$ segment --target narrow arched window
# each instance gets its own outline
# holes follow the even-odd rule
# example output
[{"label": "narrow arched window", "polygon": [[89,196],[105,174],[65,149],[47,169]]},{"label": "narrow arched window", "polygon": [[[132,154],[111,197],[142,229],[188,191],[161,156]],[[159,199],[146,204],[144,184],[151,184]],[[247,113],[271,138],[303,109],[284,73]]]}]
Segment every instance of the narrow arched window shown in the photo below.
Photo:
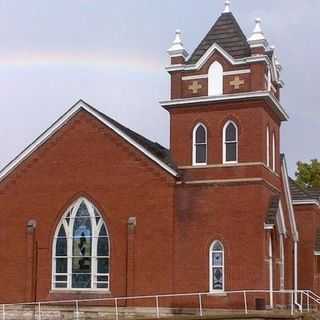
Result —
[{"label": "narrow arched window", "polygon": [[275,133],[273,133],[272,140],[272,170],[275,171],[276,169],[276,140]]},{"label": "narrow arched window", "polygon": [[110,259],[110,250],[109,237],[106,225],[101,215],[94,205],[84,198],[80,198],[68,209],[62,218],[57,228],[53,244],[53,289],[70,289],[74,290],[93,289],[101,289],[108,290],[110,281],[109,269]]},{"label": "narrow arched window", "polygon": [[222,95],[223,93],[223,68],[221,64],[219,62],[215,61],[210,67],[208,73],[208,95]]},{"label": "narrow arched window", "polygon": [[270,165],[270,131],[269,126],[267,126],[266,133],[266,158],[267,166],[269,169]]},{"label": "narrow arched window", "polygon": [[223,131],[223,162],[226,163],[237,163],[238,161],[238,128],[236,124],[232,121],[228,121],[225,125]]},{"label": "narrow arched window", "polygon": [[224,289],[224,268],[225,270],[224,261],[224,248],[221,242],[219,241],[214,241],[210,247],[209,258],[210,271],[209,269],[210,279],[209,288],[211,292],[214,291],[223,291]]},{"label": "narrow arched window", "polygon": [[206,126],[200,123],[200,124],[196,125],[196,126],[193,131],[193,165],[206,165],[207,163],[207,130]]}]

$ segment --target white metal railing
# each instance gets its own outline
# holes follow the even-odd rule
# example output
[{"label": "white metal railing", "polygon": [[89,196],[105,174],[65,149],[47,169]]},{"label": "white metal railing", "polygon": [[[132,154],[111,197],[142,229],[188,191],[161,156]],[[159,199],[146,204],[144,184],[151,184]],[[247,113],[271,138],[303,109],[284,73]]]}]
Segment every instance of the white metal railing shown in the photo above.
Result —
[{"label": "white metal railing", "polygon": [[[72,304],[74,307],[74,313],[75,319],[80,320],[80,309],[79,304],[84,303],[113,302],[115,320],[119,320],[119,302],[123,301],[142,300],[150,300],[154,301],[154,316],[159,319],[161,315],[160,299],[168,298],[187,297],[195,297],[198,301],[198,312],[201,317],[204,316],[204,307],[203,298],[206,297],[219,298],[213,292],[201,292],[199,293],[190,293],[172,294],[152,295],[142,296],[122,297],[89,299],[44,301],[24,303],[6,304],[2,304],[2,320],[6,320],[6,314],[10,308],[28,306],[32,306],[35,308],[38,320],[41,320],[43,312],[43,306],[52,305],[50,306],[65,304],[63,305]],[[277,294],[286,296],[288,303],[284,303],[289,309],[292,316],[297,309],[300,313],[305,310],[309,312],[311,308],[312,302],[317,308],[320,304],[320,296],[309,290],[274,290],[271,295],[269,290],[241,290],[237,291],[224,291],[223,294],[227,296],[237,294],[243,298],[243,313],[248,314],[250,310],[248,299],[250,295],[259,294],[265,294],[270,300],[270,297]],[[106,307],[110,307],[110,305],[106,305]]]}]

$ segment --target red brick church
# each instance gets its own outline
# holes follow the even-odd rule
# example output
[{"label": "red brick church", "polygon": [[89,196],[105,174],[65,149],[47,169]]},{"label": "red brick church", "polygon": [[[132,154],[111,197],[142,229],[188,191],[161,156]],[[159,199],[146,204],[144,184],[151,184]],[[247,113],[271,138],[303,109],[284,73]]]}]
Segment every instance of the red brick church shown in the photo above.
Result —
[{"label": "red brick church", "polygon": [[[280,100],[281,82],[281,67],[274,48],[269,46],[261,27],[261,21],[257,18],[253,34],[245,36],[231,11],[228,0],[224,11],[191,55],[184,48],[179,30],[169,51],[170,65],[166,68],[171,78],[171,95],[169,100],[161,102],[161,106],[170,114],[170,149],[165,148],[122,125],[83,101],[79,101],[0,172],[0,246],[1,268],[0,303],[62,299],[111,297],[198,292],[209,292],[226,305],[230,305],[229,297],[223,293],[234,290],[286,290],[309,289],[320,294],[320,192],[310,193],[301,189],[288,176],[285,157],[280,154],[281,124],[289,118]],[[272,297],[268,303],[272,306]]]}]

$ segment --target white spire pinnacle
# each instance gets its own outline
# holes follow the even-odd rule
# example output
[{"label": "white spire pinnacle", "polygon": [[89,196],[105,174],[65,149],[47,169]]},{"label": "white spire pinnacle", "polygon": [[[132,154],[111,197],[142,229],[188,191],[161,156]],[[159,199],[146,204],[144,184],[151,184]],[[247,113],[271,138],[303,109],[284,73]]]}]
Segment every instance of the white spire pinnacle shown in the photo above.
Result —
[{"label": "white spire pinnacle", "polygon": [[223,12],[224,13],[229,13],[230,11],[230,6],[231,2],[228,0],[226,0],[225,3],[225,8]]},{"label": "white spire pinnacle", "polygon": [[181,30],[177,29],[176,32],[175,38],[173,42],[171,47],[168,50],[169,55],[172,56],[182,56],[186,58],[188,55],[188,54],[183,45],[182,39],[182,35]]},{"label": "white spire pinnacle", "polygon": [[176,29],[176,33],[175,38],[173,42],[174,45],[181,45],[183,48],[182,35],[181,31],[180,29]]},{"label": "white spire pinnacle", "polygon": [[252,36],[248,39],[248,43],[249,43],[251,47],[258,47],[260,46],[267,47],[268,44],[264,34],[261,27],[262,21],[260,18],[256,18],[255,21],[255,28],[254,28]]},{"label": "white spire pinnacle", "polygon": [[276,68],[278,72],[281,72],[282,68],[282,67],[279,61],[278,57],[276,53],[276,48],[273,44],[271,47],[270,45],[270,49],[273,51],[274,59],[274,63]]}]

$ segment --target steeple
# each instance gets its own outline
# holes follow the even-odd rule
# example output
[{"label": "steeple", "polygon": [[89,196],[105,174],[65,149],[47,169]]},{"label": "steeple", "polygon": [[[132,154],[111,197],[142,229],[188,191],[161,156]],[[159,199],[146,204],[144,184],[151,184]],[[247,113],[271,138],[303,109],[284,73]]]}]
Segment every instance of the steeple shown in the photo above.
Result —
[{"label": "steeple", "polygon": [[211,46],[215,43],[219,45],[223,49],[234,58],[242,58],[249,57],[251,54],[249,45],[247,39],[234,16],[230,11],[230,1],[225,1],[225,8],[223,12],[196,49],[188,60],[186,64],[192,64],[196,63]]},{"label": "steeple", "polygon": [[262,22],[260,18],[256,18],[253,32],[248,38],[243,32],[231,10],[230,0],[225,0],[222,12],[207,34],[189,57],[182,41],[181,31],[177,29],[175,38],[168,52],[172,63],[166,68],[171,77],[171,104],[178,99],[180,104],[190,104],[190,99],[208,101],[208,99],[217,100],[231,100],[238,99],[238,95],[243,94],[243,99],[253,98],[259,95],[267,95],[273,107],[281,121],[287,120],[287,116],[283,109],[278,105],[282,84],[279,78],[281,67],[273,51],[268,46],[268,42],[262,28]]},{"label": "steeple", "polygon": [[[170,99],[160,103],[170,114],[171,141],[170,146],[173,157],[178,166],[216,165],[233,164],[240,162],[257,163],[265,163],[267,158],[267,127],[271,130],[274,141],[274,149],[278,152],[276,148],[280,130],[280,122],[289,119],[280,102],[280,96],[281,84],[279,80],[280,65],[273,50],[269,50],[267,41],[261,26],[261,19],[257,18],[252,35],[248,38],[243,32],[231,10],[230,1],[226,0],[221,14],[189,58],[188,59],[181,37],[181,33],[178,29],[174,42],[168,51],[172,63],[167,67],[171,82]],[[211,148],[201,154],[201,162],[197,163],[194,149],[190,154],[190,146],[195,145],[193,139],[197,122],[208,128],[208,132],[213,132],[211,145],[203,138],[199,149]],[[216,145],[225,139],[227,129],[233,132],[232,146],[226,142],[221,146]],[[248,151],[248,146],[252,146],[252,136],[259,137],[254,146]],[[241,126],[241,144],[238,138],[237,133]],[[206,130],[202,130],[202,137],[209,137]],[[275,155],[274,160],[279,159],[279,155]],[[180,147],[182,139],[184,147]],[[272,145],[269,138],[268,146]],[[233,151],[228,150],[233,146]]]}]

